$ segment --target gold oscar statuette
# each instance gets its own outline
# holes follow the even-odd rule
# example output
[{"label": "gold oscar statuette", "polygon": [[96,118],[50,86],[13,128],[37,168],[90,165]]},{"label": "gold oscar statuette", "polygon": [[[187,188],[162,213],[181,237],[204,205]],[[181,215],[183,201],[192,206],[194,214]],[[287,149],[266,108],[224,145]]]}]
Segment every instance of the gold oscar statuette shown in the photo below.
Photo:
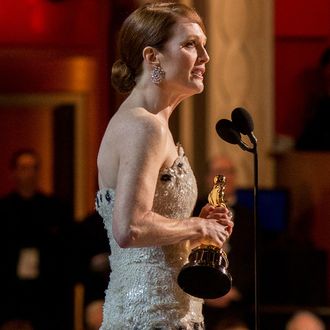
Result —
[{"label": "gold oscar statuette", "polygon": [[[202,244],[192,249],[188,259],[188,263],[185,264],[178,275],[178,285],[187,293],[198,298],[211,299],[217,298],[225,295],[231,288],[232,282],[232,278],[228,270],[229,262],[226,254],[224,250],[216,245],[213,241],[208,240],[202,242]],[[217,175],[214,179],[214,186],[208,196],[208,201],[213,207],[225,206],[224,194],[226,179],[223,175]]]}]

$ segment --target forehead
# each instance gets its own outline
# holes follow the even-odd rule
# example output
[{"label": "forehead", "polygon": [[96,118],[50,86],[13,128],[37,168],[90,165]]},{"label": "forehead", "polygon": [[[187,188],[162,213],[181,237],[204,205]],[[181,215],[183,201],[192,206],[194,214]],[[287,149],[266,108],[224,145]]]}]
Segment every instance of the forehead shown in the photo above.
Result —
[{"label": "forehead", "polygon": [[185,39],[191,37],[199,39],[204,42],[206,42],[206,37],[201,27],[198,23],[191,22],[184,20],[180,20],[173,26],[172,33],[172,37],[168,40],[178,41],[182,41],[182,39]]}]

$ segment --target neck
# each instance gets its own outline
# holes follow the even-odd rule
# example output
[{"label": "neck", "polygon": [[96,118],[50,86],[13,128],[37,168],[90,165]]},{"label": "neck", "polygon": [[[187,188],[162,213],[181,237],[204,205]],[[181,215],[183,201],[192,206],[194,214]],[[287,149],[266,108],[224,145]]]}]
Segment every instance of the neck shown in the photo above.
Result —
[{"label": "neck", "polygon": [[165,86],[161,87],[150,83],[144,84],[140,81],[133,90],[127,100],[133,106],[137,106],[145,108],[146,110],[159,116],[162,121],[168,122],[171,115],[174,110],[188,95],[183,95],[171,90]]}]

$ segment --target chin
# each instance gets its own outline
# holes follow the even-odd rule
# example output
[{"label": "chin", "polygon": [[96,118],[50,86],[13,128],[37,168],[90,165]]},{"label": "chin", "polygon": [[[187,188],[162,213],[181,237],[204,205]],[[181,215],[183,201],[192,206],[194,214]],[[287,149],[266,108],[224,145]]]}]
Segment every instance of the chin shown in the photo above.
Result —
[{"label": "chin", "polygon": [[204,90],[204,84],[203,83],[198,86],[196,86],[195,90],[195,94],[199,94],[203,92]]},{"label": "chin", "polygon": [[204,90],[204,84],[201,84],[203,85],[199,88],[199,92],[197,93],[202,93]]},{"label": "chin", "polygon": [[182,91],[186,96],[187,97],[198,94],[202,93],[204,90],[204,86],[203,82],[197,82],[199,83],[194,82],[190,83],[185,85],[185,86],[182,90]]},{"label": "chin", "polygon": [[188,88],[194,92],[194,94],[203,92],[204,88],[204,84],[203,80],[193,80],[195,81],[191,81],[187,86]]}]

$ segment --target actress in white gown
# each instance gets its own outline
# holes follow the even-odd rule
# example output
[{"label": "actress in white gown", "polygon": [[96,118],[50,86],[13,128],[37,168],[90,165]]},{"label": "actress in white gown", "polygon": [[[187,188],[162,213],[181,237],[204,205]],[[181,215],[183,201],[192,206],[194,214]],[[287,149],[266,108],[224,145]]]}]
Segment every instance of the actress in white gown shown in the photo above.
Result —
[{"label": "actress in white gown", "polygon": [[211,239],[220,247],[231,233],[233,225],[229,211],[223,207],[215,208],[207,204],[203,209],[199,217],[190,217],[197,198],[196,181],[182,146],[174,143],[168,124],[171,113],[183,99],[203,91],[203,77],[209,57],[205,48],[206,39],[204,26],[199,16],[193,9],[178,3],[157,2],[141,6],[124,21],[120,36],[120,59],[113,65],[112,82],[118,91],[129,94],[109,123],[101,143],[98,156],[99,188],[96,198],[96,207],[103,219],[110,243],[111,251],[110,262],[112,271],[104,303],[102,330],[178,330],[203,329],[202,301],[183,292],[177,284],[178,273],[187,260],[191,244],[197,244],[205,239]]}]

